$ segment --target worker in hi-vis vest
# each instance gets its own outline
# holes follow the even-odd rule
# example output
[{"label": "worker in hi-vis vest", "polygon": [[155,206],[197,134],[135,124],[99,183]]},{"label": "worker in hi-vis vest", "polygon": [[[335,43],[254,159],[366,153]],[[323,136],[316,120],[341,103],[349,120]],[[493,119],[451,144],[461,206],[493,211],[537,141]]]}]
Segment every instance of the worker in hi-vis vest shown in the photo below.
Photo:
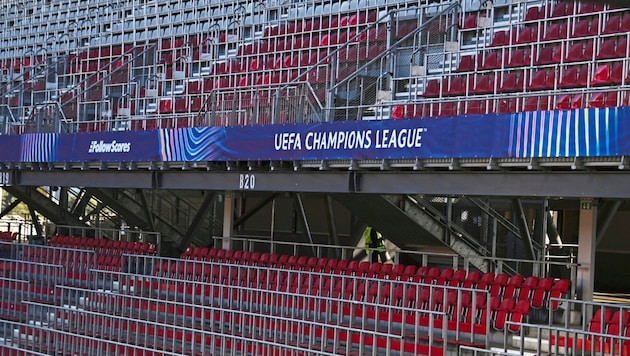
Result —
[{"label": "worker in hi-vis vest", "polygon": [[381,262],[386,262],[387,260],[386,250],[383,239],[382,234],[370,226],[368,226],[365,230],[363,234],[364,241],[367,254],[371,257],[371,262],[378,262],[380,256]]}]

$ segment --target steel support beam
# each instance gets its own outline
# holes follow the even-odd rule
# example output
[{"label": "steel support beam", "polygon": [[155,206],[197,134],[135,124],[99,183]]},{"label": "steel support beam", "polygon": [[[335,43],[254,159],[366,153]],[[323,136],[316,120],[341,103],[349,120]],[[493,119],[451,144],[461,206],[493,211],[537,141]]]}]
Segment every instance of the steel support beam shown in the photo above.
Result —
[{"label": "steel support beam", "polygon": [[[14,185],[31,186],[46,186],[51,185],[96,188],[136,188],[191,189],[229,191],[311,192],[330,193],[351,193],[453,195],[509,197],[551,197],[580,198],[586,196],[595,196],[601,198],[630,199],[630,171],[618,171],[614,172],[598,171],[561,172],[555,171],[397,171],[260,171],[234,172],[166,170],[162,171],[121,171],[113,170],[18,170]],[[249,179],[249,184],[243,184]]]},{"label": "steel support beam", "polygon": [[203,219],[207,216],[209,209],[213,202],[216,195],[216,193],[210,192],[205,192],[204,199],[201,204],[197,209],[197,211],[190,223],[180,242],[179,248],[183,251],[188,247],[196,233],[199,231],[202,226]]},{"label": "steel support beam", "polygon": [[600,244],[618,210],[622,203],[622,200],[616,200],[612,201],[606,201],[602,204],[600,200],[597,217],[596,242],[596,247]]},{"label": "steel support beam", "polygon": [[273,193],[261,201],[253,207],[246,212],[244,214],[234,221],[234,228],[236,228],[247,221],[248,219],[259,211],[265,206],[274,200],[278,195],[278,193]]},{"label": "steel support beam", "polygon": [[[328,242],[330,244],[339,246],[340,244],[335,217],[332,197],[327,193],[324,198],[325,200],[325,208],[327,223],[328,221],[329,238]],[[317,257],[323,257],[322,255]]]},{"label": "steel support beam", "polygon": [[302,198],[300,193],[295,193],[295,203],[299,213],[304,229],[304,233],[308,240],[311,245],[313,256],[316,256],[316,250],[314,245],[314,241],[310,229]]},{"label": "steel support beam", "polygon": [[518,224],[521,234],[524,239],[526,243],[529,256],[532,260],[536,260],[536,258],[531,235],[529,230],[527,221],[524,210],[522,204],[521,199],[513,199],[512,203],[518,220]]},{"label": "steel support beam", "polygon": [[13,202],[12,202],[4,209],[0,212],[0,218],[4,217],[6,215],[10,212],[18,205],[22,202],[21,200],[16,198]]},{"label": "steel support beam", "polygon": [[32,224],[34,225],[36,232],[38,236],[44,236],[42,226],[39,220],[38,216],[36,212],[33,208],[29,207],[29,211],[31,218]]},{"label": "steel support beam", "polygon": [[58,170],[44,171],[18,171],[15,185],[32,186],[49,186],[74,187],[120,188],[141,188],[145,189],[153,187],[153,171],[129,171],[107,170],[74,170],[70,171]]}]

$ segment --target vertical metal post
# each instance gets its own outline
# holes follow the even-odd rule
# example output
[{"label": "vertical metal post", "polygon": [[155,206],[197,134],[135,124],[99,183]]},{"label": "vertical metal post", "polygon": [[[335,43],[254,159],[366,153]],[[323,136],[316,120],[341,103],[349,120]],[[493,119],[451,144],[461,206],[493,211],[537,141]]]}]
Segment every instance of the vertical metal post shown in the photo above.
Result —
[{"label": "vertical metal post", "polygon": [[271,203],[271,216],[270,237],[270,253],[275,253],[274,235],[275,231],[275,210],[276,200],[275,195]]},{"label": "vertical metal post", "polygon": [[449,196],[447,196],[446,213],[446,223],[444,231],[444,236],[443,238],[445,243],[450,246],[451,240],[450,242],[452,223],[452,214],[453,210],[452,203],[452,198]]},{"label": "vertical metal post", "polygon": [[333,89],[332,89],[335,85],[339,66],[337,53],[333,53],[332,57],[330,59],[329,77],[328,88],[326,92],[326,103],[324,103],[325,119],[326,122],[330,122],[334,121],[335,113],[335,93]]},{"label": "vertical metal post", "polygon": [[233,216],[234,204],[234,200],[232,192],[227,192],[226,190],[224,198],[224,207],[223,228],[222,249],[231,249],[231,240],[233,229],[233,222],[234,214]]}]

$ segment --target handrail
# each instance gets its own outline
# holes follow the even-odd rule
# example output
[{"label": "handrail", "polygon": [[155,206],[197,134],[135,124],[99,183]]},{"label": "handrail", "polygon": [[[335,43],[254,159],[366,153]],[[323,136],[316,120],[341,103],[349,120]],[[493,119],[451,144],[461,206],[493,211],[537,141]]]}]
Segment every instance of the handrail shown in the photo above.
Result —
[{"label": "handrail", "polygon": [[[460,237],[460,240],[465,242],[468,246],[484,256],[490,255],[490,251],[470,235],[467,231],[456,224],[451,224],[450,227],[449,234],[454,234]],[[406,195],[405,199],[416,205],[418,207],[428,212],[434,220],[442,224],[446,222],[446,216],[441,212],[423,199]],[[444,224],[445,229],[447,228]]]},{"label": "handrail", "polygon": [[[420,26],[408,33],[397,41],[387,47],[385,51],[380,53],[369,61],[365,63],[354,72],[357,73],[367,68],[372,64],[390,54],[393,50],[425,28],[442,15],[447,13],[457,7],[461,6],[460,1],[453,1],[445,8],[430,18]],[[336,83],[330,88],[327,90],[332,91],[338,88],[339,86],[356,77],[356,73]],[[389,11],[385,17],[388,17],[397,11]],[[357,36],[362,33],[361,31]]]}]

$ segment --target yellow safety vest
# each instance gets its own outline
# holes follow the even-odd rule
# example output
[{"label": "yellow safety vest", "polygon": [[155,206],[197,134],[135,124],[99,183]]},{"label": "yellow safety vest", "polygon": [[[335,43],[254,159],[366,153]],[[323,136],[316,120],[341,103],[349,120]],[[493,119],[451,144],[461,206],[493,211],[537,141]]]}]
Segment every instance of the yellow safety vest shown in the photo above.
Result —
[{"label": "yellow safety vest", "polygon": [[[372,247],[372,241],[371,237],[372,227],[368,226],[365,230],[363,235],[366,251],[370,252],[369,251],[370,247]],[[385,252],[386,248],[383,242],[382,234],[380,232],[376,231],[376,239],[378,244],[376,248],[378,252]]]}]

